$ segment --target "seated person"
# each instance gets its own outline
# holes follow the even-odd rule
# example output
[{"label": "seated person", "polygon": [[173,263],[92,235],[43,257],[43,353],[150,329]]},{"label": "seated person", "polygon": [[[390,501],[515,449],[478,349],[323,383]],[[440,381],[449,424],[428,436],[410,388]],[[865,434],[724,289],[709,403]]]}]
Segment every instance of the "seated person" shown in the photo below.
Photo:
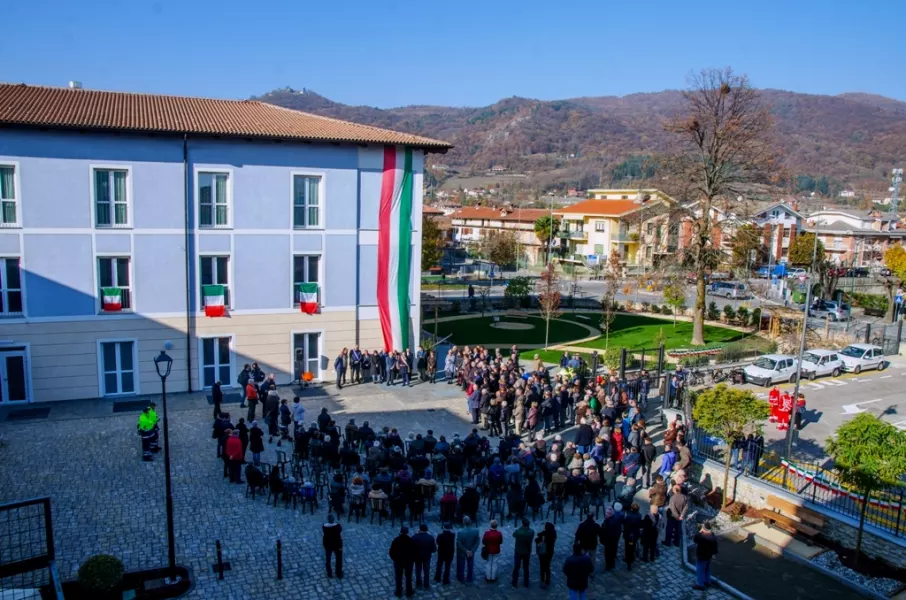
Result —
[{"label": "seated person", "polygon": [[511,484],[506,496],[508,511],[508,517],[515,515],[519,515],[524,512],[526,504],[526,500],[521,487],[517,484]]},{"label": "seated person", "polygon": [[462,514],[475,518],[477,514],[480,502],[480,497],[475,487],[471,485],[468,485],[459,501]]}]

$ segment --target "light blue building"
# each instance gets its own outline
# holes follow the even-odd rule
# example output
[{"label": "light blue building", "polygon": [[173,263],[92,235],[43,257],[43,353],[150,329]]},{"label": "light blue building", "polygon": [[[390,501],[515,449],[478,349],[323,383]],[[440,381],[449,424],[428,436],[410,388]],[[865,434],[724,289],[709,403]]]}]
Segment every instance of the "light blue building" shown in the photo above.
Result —
[{"label": "light blue building", "polygon": [[[329,378],[334,356],[344,347],[381,348],[383,344],[376,299],[378,219],[385,145],[413,148],[411,331],[418,333],[423,156],[428,152],[444,152],[450,145],[435,140],[320,117],[252,101],[229,101],[0,84],[0,402],[41,401],[154,393],[161,387],[152,361],[166,339],[172,341],[174,362],[168,388],[177,391],[198,390],[218,380],[233,386],[243,364],[256,361],[283,384],[297,377],[296,359],[318,378]],[[298,283],[317,282],[319,309],[313,316],[299,311]],[[222,286],[226,317],[206,317],[204,286]]]}]

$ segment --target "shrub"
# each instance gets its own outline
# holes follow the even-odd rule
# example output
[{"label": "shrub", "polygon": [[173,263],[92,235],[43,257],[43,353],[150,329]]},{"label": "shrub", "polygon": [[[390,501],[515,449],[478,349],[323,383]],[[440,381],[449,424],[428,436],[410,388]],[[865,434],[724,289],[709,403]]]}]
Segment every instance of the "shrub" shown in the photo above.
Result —
[{"label": "shrub", "polygon": [[756,329],[760,329],[761,319],[762,315],[762,311],[760,307],[757,307],[752,310],[750,317],[750,325]]},{"label": "shrub", "polygon": [[666,304],[661,307],[661,313],[665,315],[671,315],[673,314],[673,310],[670,306]]},{"label": "shrub", "polygon": [[720,320],[720,312],[717,305],[715,301],[711,301],[707,309],[707,320],[718,321]]},{"label": "shrub", "polygon": [[95,555],[84,562],[78,570],[78,581],[83,593],[87,593],[88,597],[95,596],[111,596],[120,589],[124,572],[124,567],[121,561],[112,555]]},{"label": "shrub", "polygon": [[741,306],[737,309],[736,314],[737,320],[740,325],[745,326],[748,324],[749,313],[747,307]]},{"label": "shrub", "polygon": [[730,362],[735,362],[752,355],[753,351],[752,347],[744,342],[735,342],[727,345],[722,348],[721,352],[717,357],[717,363]]},{"label": "shrub", "polygon": [[609,347],[604,352],[601,358],[602,363],[606,366],[611,373],[615,372],[619,370],[622,353],[621,348],[617,347]]},{"label": "shrub", "polygon": [[649,310],[652,314],[660,314],[660,308],[659,306],[655,304],[651,304]]},{"label": "shrub", "polygon": [[726,304],[723,309],[724,316],[727,322],[731,323],[735,320],[736,312],[730,304]]},{"label": "shrub", "polygon": [[651,308],[651,304],[647,301],[643,301],[641,304],[641,310],[644,312],[649,312]]}]

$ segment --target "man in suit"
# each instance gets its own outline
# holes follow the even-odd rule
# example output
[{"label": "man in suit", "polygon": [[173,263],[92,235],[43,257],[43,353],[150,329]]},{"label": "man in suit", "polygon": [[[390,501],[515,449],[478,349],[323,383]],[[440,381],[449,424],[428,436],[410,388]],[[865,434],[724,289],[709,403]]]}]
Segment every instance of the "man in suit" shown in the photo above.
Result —
[{"label": "man in suit", "polygon": [[[456,547],[456,537],[452,530],[452,524],[448,522],[444,523],[442,532],[436,537],[437,555],[438,553],[435,575],[435,583],[441,583],[441,580],[445,586],[450,583],[450,570]],[[443,570],[443,578],[440,577]]]},{"label": "man in suit", "polygon": [[437,546],[434,537],[428,533],[428,527],[426,523],[422,523],[419,527],[419,532],[412,537],[415,548],[415,559],[416,587],[421,589],[423,582],[425,591],[430,589],[430,568],[432,555],[437,552]]},{"label": "man in suit", "polygon": [[404,575],[406,582],[406,595],[410,597],[414,595],[414,590],[412,584],[412,574],[416,551],[412,538],[409,537],[407,527],[403,526],[400,530],[400,535],[395,538],[392,542],[389,550],[389,554],[394,566],[395,588],[395,597],[402,597],[402,583]]},{"label": "man in suit", "polygon": [[456,577],[458,581],[472,583],[473,579],[474,561],[474,553],[478,550],[480,540],[479,533],[472,525],[471,517],[463,517],[463,528],[456,534]]}]

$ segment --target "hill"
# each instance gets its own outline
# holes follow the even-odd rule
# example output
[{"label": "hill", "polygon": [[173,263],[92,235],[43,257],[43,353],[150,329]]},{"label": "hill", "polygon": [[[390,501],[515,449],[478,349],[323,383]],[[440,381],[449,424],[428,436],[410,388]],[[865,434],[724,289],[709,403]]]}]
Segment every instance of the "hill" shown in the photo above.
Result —
[{"label": "hill", "polygon": [[[255,98],[280,106],[447,140],[456,146],[445,156],[432,156],[433,163],[443,163],[466,173],[482,173],[498,164],[513,172],[531,173],[531,185],[543,188],[572,185],[582,188],[603,184],[630,174],[637,179],[642,170],[642,158],[665,150],[669,134],[664,129],[664,122],[682,110],[682,96],[678,91],[546,101],[512,97],[481,108],[460,108],[437,106],[409,106],[387,109],[339,104],[312,91],[282,88]],[[786,168],[800,186],[816,185],[823,179],[826,188],[856,187],[860,189],[885,190],[888,169],[903,164],[903,143],[906,138],[906,103],[875,95],[856,93],[826,96],[767,89],[761,94],[775,117],[776,135]]]}]

